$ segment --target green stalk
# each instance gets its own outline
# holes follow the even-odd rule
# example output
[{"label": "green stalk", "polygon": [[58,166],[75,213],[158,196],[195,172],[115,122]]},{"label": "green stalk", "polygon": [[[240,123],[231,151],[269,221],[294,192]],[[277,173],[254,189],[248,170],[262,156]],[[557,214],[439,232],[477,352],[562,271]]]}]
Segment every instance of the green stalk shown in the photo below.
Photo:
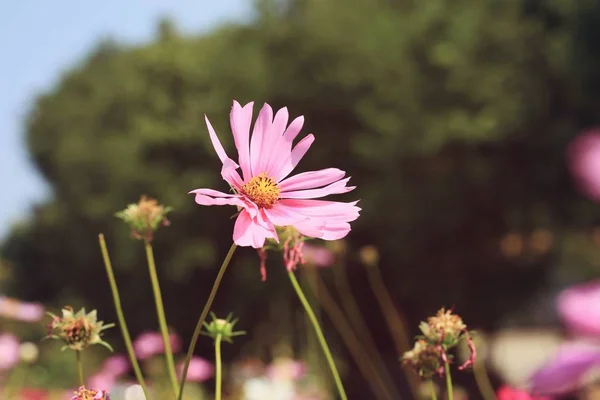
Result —
[{"label": "green stalk", "polygon": [[111,290],[119,324],[125,344],[131,364],[132,364],[137,380],[143,391],[146,399],[149,399],[148,392],[139,364],[135,356],[130,335],[128,330],[123,312],[119,293],[108,251],[103,234],[99,234],[99,240],[100,246]]},{"label": "green stalk", "polygon": [[293,286],[313,326],[322,349],[325,355],[339,393],[342,400],[347,400],[347,396],[344,389],[339,373],[337,369],[332,355],[316,317],[297,280],[293,272],[289,270],[288,275]]},{"label": "green stalk", "polygon": [[185,384],[190,361],[193,355],[197,341],[202,329],[205,320],[211,307],[224,274],[237,247],[236,243],[233,243],[228,252],[221,266],[206,303],[195,328],[189,348],[186,357],[180,382],[178,400],[182,399]]},{"label": "green stalk", "polygon": [[84,386],[84,382],[83,367],[81,357],[81,353],[80,349],[75,351],[76,355],[76,359],[77,367],[78,372],[79,386]]},{"label": "green stalk", "polygon": [[222,373],[221,350],[221,343],[222,335],[218,334],[215,339],[215,364],[216,373],[215,377],[216,381],[215,400],[221,400],[222,382]]},{"label": "green stalk", "polygon": [[453,400],[453,390],[451,376],[450,367],[448,361],[445,361],[445,373],[446,377],[447,395],[447,399],[449,400]]},{"label": "green stalk", "polygon": [[145,245],[146,254],[155,302],[159,325],[165,348],[165,355],[167,367],[167,371],[174,395],[176,396],[178,392],[178,384],[173,355],[170,343],[168,330],[164,308],[161,292],[158,279],[152,247],[150,242],[146,240]]},{"label": "green stalk", "polygon": [[431,396],[432,400],[437,400],[437,397],[436,388],[433,380],[430,380],[430,382]]}]

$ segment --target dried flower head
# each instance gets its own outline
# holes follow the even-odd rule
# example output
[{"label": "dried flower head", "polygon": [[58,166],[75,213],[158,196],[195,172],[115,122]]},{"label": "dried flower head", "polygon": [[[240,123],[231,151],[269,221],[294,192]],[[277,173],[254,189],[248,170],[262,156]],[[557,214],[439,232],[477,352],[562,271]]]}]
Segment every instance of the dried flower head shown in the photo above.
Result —
[{"label": "dried flower head", "polygon": [[96,344],[102,345],[113,351],[112,347],[101,339],[102,331],[116,325],[112,324],[104,324],[103,321],[97,321],[97,311],[94,310],[86,314],[84,307],[75,314],[71,306],[65,306],[62,310],[62,318],[51,313],[47,313],[52,317],[52,321],[48,327],[49,331],[47,338],[63,340],[66,344],[62,350],[69,348],[75,350],[82,350],[87,347]]},{"label": "dried flower head", "polygon": [[412,350],[405,352],[402,358],[403,363],[412,367],[419,375],[425,379],[429,379],[443,368],[442,363],[443,355],[439,346],[429,343],[425,340],[421,339],[416,341]]},{"label": "dried flower head", "polygon": [[266,281],[266,267],[267,251],[269,250],[278,251],[283,253],[283,260],[287,270],[292,271],[296,269],[299,264],[304,264],[305,260],[303,254],[304,243],[308,238],[301,234],[297,229],[292,226],[286,226],[284,227],[276,227],[278,241],[271,239],[267,239],[265,246],[258,250],[261,263],[260,268],[262,281]]},{"label": "dried flower head", "polygon": [[161,226],[168,226],[170,223],[165,216],[173,209],[159,204],[157,200],[150,198],[146,196],[142,196],[138,203],[129,204],[126,209],[115,214],[119,218],[128,224],[132,230],[132,236],[137,239],[148,241],[152,241],[154,232]]},{"label": "dried flower head", "polygon": [[232,337],[243,335],[247,332],[243,331],[234,331],[234,325],[237,323],[238,319],[232,320],[232,314],[229,314],[226,319],[221,319],[217,318],[215,314],[211,312],[211,315],[213,319],[210,323],[204,323],[204,327],[206,328],[206,332],[202,332],[203,335],[209,336],[215,339],[219,336],[225,341],[232,343]]},{"label": "dried flower head", "polygon": [[429,317],[427,322],[422,322],[419,327],[425,337],[431,342],[442,344],[448,349],[457,345],[461,336],[467,327],[460,316],[453,314],[451,310],[448,310],[441,308],[434,317]]},{"label": "dried flower head", "polygon": [[74,392],[75,395],[69,400],[110,400],[110,397],[107,391],[103,390],[87,389],[83,386],[79,387],[77,392]]}]

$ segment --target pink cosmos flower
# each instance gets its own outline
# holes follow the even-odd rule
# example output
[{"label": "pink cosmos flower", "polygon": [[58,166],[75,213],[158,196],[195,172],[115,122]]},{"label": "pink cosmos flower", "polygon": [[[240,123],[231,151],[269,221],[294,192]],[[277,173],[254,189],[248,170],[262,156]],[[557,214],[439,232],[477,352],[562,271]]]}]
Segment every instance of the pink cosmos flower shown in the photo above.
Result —
[{"label": "pink cosmos flower", "polygon": [[[142,360],[147,359],[155,355],[164,353],[165,350],[163,340],[161,334],[157,332],[148,331],[140,334],[133,342],[134,352],[138,359]],[[181,339],[175,334],[170,334],[169,337],[173,353],[175,353],[179,351],[181,347]]]},{"label": "pink cosmos flower", "polygon": [[[221,172],[223,178],[231,187],[234,193],[225,193],[210,189],[197,189],[190,192],[195,194],[196,203],[207,206],[218,205],[230,205],[238,207],[240,211],[234,226],[233,239],[237,245],[262,248],[267,238],[279,241],[275,226],[294,226],[302,235],[327,240],[335,240],[345,237],[351,229],[349,222],[358,218],[360,209],[356,201],[348,203],[319,200],[314,200],[328,195],[347,193],[355,188],[346,186],[350,178],[344,178],[346,172],[333,168],[307,172],[288,177],[313,143],[315,137],[310,134],[292,146],[303,125],[303,117],[296,118],[288,125],[288,108],[282,108],[273,116],[273,109],[267,103],[262,107],[250,136],[253,108],[252,102],[243,107],[235,100],[230,116],[230,123],[238,156],[238,164],[228,157],[209,120],[205,117],[212,144],[223,165]],[[241,169],[242,175],[238,174],[237,168]]]},{"label": "pink cosmos flower", "polygon": [[130,365],[127,356],[122,354],[118,354],[110,357],[106,359],[103,363],[102,367],[102,371],[113,376],[118,377],[123,375],[129,371]]},{"label": "pink cosmos flower", "polygon": [[278,358],[271,363],[267,368],[267,375],[270,379],[275,380],[297,380],[305,376],[307,368],[304,362],[288,358]]},{"label": "pink cosmos flower", "polygon": [[[209,379],[213,376],[214,370],[213,365],[205,359],[198,357],[193,357],[190,361],[188,372],[186,380],[190,382],[203,382]],[[177,368],[178,374],[180,378],[183,370],[184,363],[182,361]]]},{"label": "pink cosmos flower", "polygon": [[3,296],[0,296],[0,317],[4,317],[24,322],[36,322],[41,320],[44,316],[45,310],[43,305],[36,303],[23,302],[16,299]]},{"label": "pink cosmos flower", "polygon": [[19,354],[19,349],[20,345],[17,337],[11,334],[0,334],[0,371],[12,368],[18,363],[20,359]]},{"label": "pink cosmos flower", "polygon": [[593,200],[600,201],[600,128],[594,128],[584,132],[572,141],[567,150],[567,159],[568,165],[576,181],[577,185],[582,192]]},{"label": "pink cosmos flower", "polygon": [[569,330],[573,333],[581,335],[588,335],[600,337],[600,281],[595,281],[589,283],[573,286],[561,292],[558,297],[557,302],[557,308],[559,313]]},{"label": "pink cosmos flower", "polygon": [[516,389],[510,386],[504,385],[499,388],[496,394],[498,400],[550,400],[550,398],[548,397],[533,396],[526,391]]},{"label": "pink cosmos flower", "polygon": [[560,395],[569,393],[590,384],[597,376],[596,372],[600,366],[600,345],[593,343],[588,343],[581,341],[564,343],[559,349],[556,355],[532,376],[530,379],[531,392],[540,395]]}]

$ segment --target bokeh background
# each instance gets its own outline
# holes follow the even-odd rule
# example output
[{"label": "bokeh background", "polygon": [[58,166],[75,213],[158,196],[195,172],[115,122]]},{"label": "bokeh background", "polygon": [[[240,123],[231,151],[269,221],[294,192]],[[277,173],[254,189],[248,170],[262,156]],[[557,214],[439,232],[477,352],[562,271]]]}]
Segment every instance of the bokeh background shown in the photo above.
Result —
[{"label": "bokeh background", "polygon": [[[232,100],[268,102],[275,108],[287,106],[291,116],[305,115],[305,133],[313,132],[318,139],[299,167],[303,171],[335,166],[347,171],[358,189],[343,198],[360,200],[363,211],[345,242],[344,262],[318,272],[336,299],[349,295],[336,282],[336,274],[343,273],[400,393],[407,398],[411,395],[392,338],[358,253],[363,246],[375,245],[379,252],[381,273],[394,303],[414,336],[419,322],[443,306],[454,308],[472,328],[491,334],[503,329],[561,329],[554,308],[554,297],[562,288],[600,276],[600,206],[581,194],[567,166],[568,143],[600,120],[600,3],[596,1],[545,0],[366,0],[148,1],[85,3],[65,0],[51,4],[29,1],[1,4],[0,164],[1,294],[39,303],[56,312],[65,304],[96,309],[105,321],[117,320],[97,242],[99,231],[106,235],[122,294],[124,309],[133,336],[157,326],[142,244],[129,238],[130,232],[113,214],[145,194],[173,207],[170,227],[158,231],[154,244],[169,324],[181,336],[186,347],[219,265],[231,242],[233,208],[197,206],[187,192],[198,187],[226,188],[203,119],[207,113],[226,147],[233,148],[227,121]],[[305,346],[300,306],[276,257],[269,262],[268,281],[261,283],[257,253],[243,248],[236,255],[213,308],[219,314],[234,313],[249,334],[225,349],[226,361],[249,356],[269,359],[285,342],[299,358]],[[326,314],[322,321],[341,361],[349,393],[358,400],[374,397]],[[69,387],[67,372],[48,369],[50,377],[39,384]],[[3,321],[27,340],[39,340],[39,330]],[[117,328],[105,336],[118,351],[124,350]],[[197,353],[211,358],[212,342],[199,342]],[[455,379],[468,390],[476,390],[467,373]],[[503,378],[491,370],[492,384],[499,385]],[[45,365],[54,365],[48,349]]]}]

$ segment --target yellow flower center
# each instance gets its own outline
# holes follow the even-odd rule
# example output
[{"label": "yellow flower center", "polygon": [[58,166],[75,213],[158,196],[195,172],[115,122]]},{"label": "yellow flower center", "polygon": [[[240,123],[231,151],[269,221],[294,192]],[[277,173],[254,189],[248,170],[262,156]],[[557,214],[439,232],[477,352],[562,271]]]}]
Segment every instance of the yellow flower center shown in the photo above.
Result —
[{"label": "yellow flower center", "polygon": [[268,209],[273,207],[273,206],[279,197],[280,189],[279,185],[271,178],[266,175],[266,173],[263,173],[250,179],[242,188],[242,192],[252,200],[259,207]]}]

